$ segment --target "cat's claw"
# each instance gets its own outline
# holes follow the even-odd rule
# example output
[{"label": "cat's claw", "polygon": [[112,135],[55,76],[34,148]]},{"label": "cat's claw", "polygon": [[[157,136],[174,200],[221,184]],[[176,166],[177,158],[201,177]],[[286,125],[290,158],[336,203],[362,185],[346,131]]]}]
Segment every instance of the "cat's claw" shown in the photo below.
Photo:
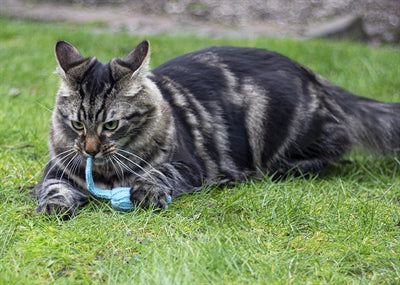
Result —
[{"label": "cat's claw", "polygon": [[130,196],[131,201],[136,205],[144,208],[161,209],[166,209],[171,201],[171,196],[166,192],[164,188],[158,186],[147,182],[139,178],[135,180],[134,185],[131,189]]}]

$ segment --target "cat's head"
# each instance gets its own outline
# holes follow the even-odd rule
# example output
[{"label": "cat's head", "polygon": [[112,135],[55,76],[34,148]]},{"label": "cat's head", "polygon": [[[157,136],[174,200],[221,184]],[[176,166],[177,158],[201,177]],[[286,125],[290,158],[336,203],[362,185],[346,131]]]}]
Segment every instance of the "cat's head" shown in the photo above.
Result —
[{"label": "cat's head", "polygon": [[55,53],[61,77],[61,85],[57,95],[56,105],[53,114],[49,138],[50,151],[53,156],[72,149],[80,156],[93,156],[98,165],[120,149],[131,150],[134,144],[137,149],[139,145],[146,144],[146,138],[151,137],[151,133],[157,131],[157,122],[162,112],[162,97],[152,81],[147,78],[150,47],[148,41],[143,41],[123,59],[115,58],[105,64],[99,61],[94,57],[84,58],[78,50],[68,42],[58,41],[55,47]]}]

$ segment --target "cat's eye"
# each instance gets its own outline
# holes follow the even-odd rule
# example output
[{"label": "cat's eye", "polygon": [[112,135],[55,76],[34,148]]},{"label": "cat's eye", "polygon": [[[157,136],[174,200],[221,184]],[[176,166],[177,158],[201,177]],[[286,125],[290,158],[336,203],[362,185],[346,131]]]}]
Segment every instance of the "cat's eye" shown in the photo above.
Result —
[{"label": "cat's eye", "polygon": [[119,125],[119,121],[115,120],[117,121],[111,121],[107,122],[104,124],[104,128],[107,130],[112,131],[116,129],[117,129],[118,125]]},{"label": "cat's eye", "polygon": [[84,124],[82,122],[76,121],[72,121],[71,123],[74,129],[80,131],[84,129]]}]

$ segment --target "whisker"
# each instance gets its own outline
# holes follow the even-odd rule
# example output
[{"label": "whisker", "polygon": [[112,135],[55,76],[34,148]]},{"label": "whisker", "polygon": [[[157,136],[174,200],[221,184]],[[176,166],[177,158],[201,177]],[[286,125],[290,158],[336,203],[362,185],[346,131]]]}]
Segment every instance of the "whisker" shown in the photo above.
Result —
[{"label": "whisker", "polygon": [[[110,157],[109,161],[111,162],[112,166],[115,171],[115,173],[116,173],[119,180],[123,183],[124,183],[124,175],[122,167],[117,163],[118,164],[116,165],[113,160],[115,158],[111,157]],[[117,166],[118,165],[120,169],[119,171],[117,168]],[[107,161],[108,163],[108,160]]]},{"label": "whisker", "polygon": [[[68,150],[63,152],[57,155],[48,161],[44,167],[44,168],[48,166],[48,165],[53,162],[55,163],[53,164],[47,172],[43,179],[43,181],[45,181],[54,168],[54,167],[58,166],[58,163],[59,163],[63,164],[68,158],[71,155],[75,152],[74,149],[70,149]],[[54,162],[54,161],[58,159],[60,159],[59,161],[58,162]],[[61,160],[60,157],[61,157],[62,157]]]},{"label": "whisker", "polygon": [[122,168],[135,175],[141,177],[145,179],[145,178],[138,173],[133,170],[121,160],[117,157],[113,156],[115,157],[113,157],[118,164],[121,168],[122,171]]},{"label": "whisker", "polygon": [[124,169],[133,174],[139,177],[148,182],[156,184],[156,185],[161,186],[154,177],[150,174],[149,175],[152,181],[149,180],[144,176],[138,173],[133,170],[128,166],[121,160],[117,157],[114,156],[114,158],[118,164],[124,168]]},{"label": "whisker", "polygon": [[74,152],[74,149],[72,148],[70,148],[58,154],[54,157],[48,160],[49,161],[45,164],[44,168],[45,167],[50,163],[56,159],[60,157],[65,154],[69,153],[68,155]]},{"label": "whisker", "polygon": [[[61,166],[57,170],[56,175],[57,177],[61,169],[64,169],[63,173],[65,171],[66,167],[65,168],[65,164],[68,160],[68,162],[71,161],[72,158],[76,156],[76,154],[72,152],[70,153],[62,158],[63,159],[61,159],[57,162],[61,164],[59,165],[56,162],[54,166]],[[71,155],[73,155],[73,156],[71,159]]]},{"label": "whisker", "polygon": [[[136,166],[141,170],[151,177],[153,177],[152,171],[158,174],[165,179],[162,180],[170,187],[172,187],[169,183],[168,177],[163,173],[155,168],[148,162],[146,160],[135,154],[127,151],[126,150],[118,149],[118,151],[126,153],[133,156],[142,161],[151,169],[149,170],[148,170],[141,166],[139,164],[118,152],[115,154],[125,159]],[[152,178],[153,180],[155,179],[153,178]],[[154,181],[154,182],[158,183],[155,181]]]},{"label": "whisker", "polygon": [[71,164],[72,163],[73,163],[76,158],[77,158],[79,154],[78,153],[74,153],[76,154],[72,157],[64,168],[64,169],[59,179],[60,183],[66,171]]},{"label": "whisker", "polygon": [[68,176],[68,181],[70,181],[71,177],[72,176],[76,175],[77,170],[81,160],[81,157],[79,156],[74,158],[72,163],[70,167],[69,166],[70,172],[70,174]]},{"label": "whisker", "polygon": [[43,104],[37,101],[35,103],[43,109],[49,112],[50,113],[54,112],[53,111],[53,109],[51,109]]},{"label": "whisker", "polygon": [[153,180],[155,182],[156,182],[152,176],[152,175],[149,170],[146,169],[141,166],[132,160],[123,155],[119,153],[116,153],[116,155],[117,155],[131,163],[137,167],[146,174],[150,176]]},{"label": "whisker", "polygon": [[78,171],[79,166],[81,163],[83,159],[83,158],[84,157],[80,156],[76,158],[75,161],[71,167],[71,173],[74,175],[76,175],[77,169]]},{"label": "whisker", "polygon": [[117,155],[124,159],[133,164],[141,170],[147,174],[148,174],[148,170],[147,170],[141,166],[137,163],[123,155],[117,152],[116,155]]},{"label": "whisker", "polygon": [[67,150],[62,152],[58,154],[54,157],[48,160],[46,164],[42,167],[42,171],[44,169],[51,163],[55,160],[59,158],[64,155],[68,156],[69,155],[73,153],[74,151],[73,149],[69,149]]},{"label": "whisker", "polygon": [[[146,164],[148,167],[166,178],[164,174],[163,173],[159,171],[155,168],[147,161],[139,156],[133,153],[122,149],[118,149],[118,151],[123,152],[129,155],[133,156]],[[116,154],[120,155],[121,156],[130,162],[135,165],[139,168],[144,171],[146,171],[145,169],[135,162],[123,155],[117,152]]]}]

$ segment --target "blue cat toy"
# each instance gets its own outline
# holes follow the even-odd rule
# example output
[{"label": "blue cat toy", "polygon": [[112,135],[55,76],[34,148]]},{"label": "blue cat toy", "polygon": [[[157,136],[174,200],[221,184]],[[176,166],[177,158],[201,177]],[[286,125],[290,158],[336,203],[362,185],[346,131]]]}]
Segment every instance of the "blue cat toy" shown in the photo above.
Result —
[{"label": "blue cat toy", "polygon": [[[118,211],[131,211],[135,209],[135,207],[130,200],[130,187],[120,187],[114,188],[110,190],[105,190],[95,187],[92,174],[92,157],[88,157],[86,163],[86,168],[85,172],[87,185],[88,190],[95,196],[99,198],[102,198],[111,200],[111,204],[114,209]],[[167,206],[172,197],[168,196],[167,201]]]}]

